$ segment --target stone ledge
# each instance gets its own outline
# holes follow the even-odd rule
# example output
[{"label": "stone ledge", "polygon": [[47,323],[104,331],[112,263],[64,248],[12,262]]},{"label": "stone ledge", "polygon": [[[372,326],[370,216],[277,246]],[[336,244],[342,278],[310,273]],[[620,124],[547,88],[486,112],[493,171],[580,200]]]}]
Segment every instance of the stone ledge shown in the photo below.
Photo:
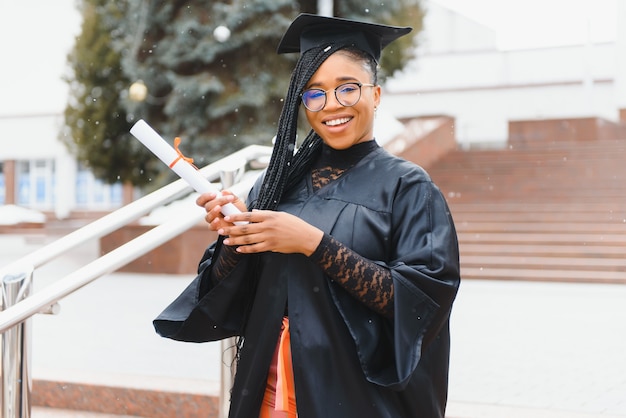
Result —
[{"label": "stone ledge", "polygon": [[32,400],[32,406],[60,409],[83,411],[152,418],[194,418],[201,417],[210,418],[217,417],[219,412],[219,397],[211,394],[187,393],[179,391],[171,391],[111,386],[106,385],[33,379]]},{"label": "stone ledge", "polygon": [[37,222],[19,222],[21,223],[12,224],[8,225],[0,224],[0,234],[23,234],[33,232],[42,232],[46,224]]},{"label": "stone ledge", "polygon": [[421,166],[425,169],[428,169],[434,165],[445,155],[457,148],[455,136],[455,122],[454,118],[447,116],[434,116],[430,117],[422,117],[414,118],[402,121],[405,127],[403,131],[393,139],[385,144],[383,147],[391,153]]}]

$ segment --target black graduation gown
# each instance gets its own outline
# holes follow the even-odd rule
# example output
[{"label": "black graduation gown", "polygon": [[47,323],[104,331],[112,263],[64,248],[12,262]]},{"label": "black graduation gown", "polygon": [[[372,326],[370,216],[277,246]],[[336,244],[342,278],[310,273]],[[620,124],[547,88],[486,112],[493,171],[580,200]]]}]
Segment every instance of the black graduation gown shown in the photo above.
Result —
[{"label": "black graduation gown", "polygon": [[[202,259],[196,279],[154,322],[157,332],[164,337],[185,341],[208,341],[243,334],[245,338],[231,396],[230,418],[257,418],[262,400],[269,367],[277,342],[287,299],[297,405],[299,418],[356,418],[443,417],[447,398],[449,351],[449,315],[460,281],[457,236],[445,199],[425,171],[378,148],[335,181],[314,192],[309,175],[283,199],[278,209],[294,214],[323,230],[364,257],[390,269],[394,283],[394,320],[387,319],[369,309],[323,273],[321,269],[304,255],[271,253],[243,256],[230,275],[212,287],[208,279],[213,253],[219,251],[221,240],[210,247]],[[260,180],[249,196],[253,200]],[[242,329],[247,311],[248,324]]]}]

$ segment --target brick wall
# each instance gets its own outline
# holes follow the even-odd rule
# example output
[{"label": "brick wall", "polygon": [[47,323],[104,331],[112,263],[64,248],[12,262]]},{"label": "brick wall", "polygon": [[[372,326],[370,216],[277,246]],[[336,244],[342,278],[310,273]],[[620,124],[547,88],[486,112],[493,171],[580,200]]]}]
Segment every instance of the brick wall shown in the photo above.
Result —
[{"label": "brick wall", "polygon": [[575,118],[509,121],[509,144],[522,145],[539,141],[551,141],[555,142],[564,141],[589,141],[626,138],[626,123],[615,123],[602,118],[592,117],[587,117],[583,118]]},{"label": "brick wall", "polygon": [[[217,238],[217,234],[209,230],[206,224],[200,224],[167,242],[118,270],[125,272],[163,274],[196,274],[198,263],[206,248]],[[137,225],[128,225],[101,238],[100,243],[101,254],[105,254],[146,232],[153,226]]]}]

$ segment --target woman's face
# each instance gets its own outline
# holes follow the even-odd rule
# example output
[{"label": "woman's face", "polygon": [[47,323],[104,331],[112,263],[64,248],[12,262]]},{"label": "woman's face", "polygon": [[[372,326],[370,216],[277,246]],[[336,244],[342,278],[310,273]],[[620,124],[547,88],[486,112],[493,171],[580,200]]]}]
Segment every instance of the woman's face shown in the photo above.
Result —
[{"label": "woman's face", "polygon": [[[326,91],[326,103],[323,109],[317,112],[312,112],[305,108],[306,116],[312,128],[323,140],[328,146],[339,150],[348,148],[355,144],[373,139],[373,129],[375,109],[379,104],[381,90],[380,86],[367,86],[371,81],[371,74],[366,69],[364,63],[341,51],[338,51],[330,56],[319,68],[310,79],[305,89],[316,88]],[[357,82],[362,83],[360,100],[353,106],[347,107],[342,105],[337,101],[334,90],[337,86],[350,82]]]}]

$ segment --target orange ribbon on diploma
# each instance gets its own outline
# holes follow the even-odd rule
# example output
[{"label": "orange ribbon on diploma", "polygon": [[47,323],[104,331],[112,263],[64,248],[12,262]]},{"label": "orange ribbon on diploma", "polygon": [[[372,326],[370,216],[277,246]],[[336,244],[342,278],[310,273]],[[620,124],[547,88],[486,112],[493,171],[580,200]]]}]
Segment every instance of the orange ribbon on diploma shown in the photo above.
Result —
[{"label": "orange ribbon on diploma", "polygon": [[[164,163],[191,186],[195,190],[199,193],[204,193],[211,192],[219,194],[220,192],[213,184],[208,181],[192,163],[193,159],[184,156],[178,148],[181,142],[180,138],[176,138],[175,143],[176,150],[170,145],[151,127],[143,120],[138,120],[131,129],[130,133],[136,138]],[[226,215],[241,213],[232,203],[222,206],[222,213]]]},{"label": "orange ribbon on diploma", "polygon": [[181,142],[182,141],[180,137],[176,137],[174,140],[174,148],[178,155],[177,158],[168,165],[171,170],[176,164],[181,159],[187,162],[191,165],[197,170],[197,167],[192,163],[194,162],[193,158],[190,158],[183,155],[179,148],[179,146]]}]

